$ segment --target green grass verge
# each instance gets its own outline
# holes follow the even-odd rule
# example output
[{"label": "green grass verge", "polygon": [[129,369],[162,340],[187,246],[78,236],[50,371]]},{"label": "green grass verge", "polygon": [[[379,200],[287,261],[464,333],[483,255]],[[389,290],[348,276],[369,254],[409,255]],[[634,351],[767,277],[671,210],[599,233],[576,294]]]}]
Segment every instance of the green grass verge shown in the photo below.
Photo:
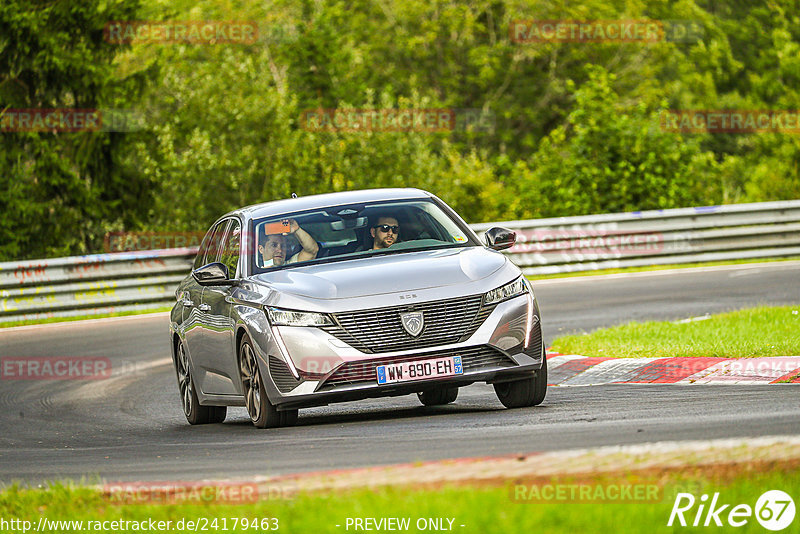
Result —
[{"label": "green grass verge", "polygon": [[[655,477],[598,477],[576,481],[565,479],[510,483],[504,486],[463,486],[432,489],[393,488],[339,492],[332,494],[301,494],[291,500],[269,501],[235,505],[212,504],[111,504],[98,492],[91,489],[58,487],[45,490],[24,490],[13,487],[0,493],[0,518],[30,521],[35,527],[42,516],[49,520],[99,521],[128,520],[171,521],[171,532],[195,531],[191,528],[174,529],[178,521],[201,521],[196,531],[221,532],[224,518],[228,532],[265,532],[251,527],[253,520],[276,519],[279,531],[293,534],[354,532],[353,526],[347,527],[347,518],[383,517],[410,518],[410,532],[417,532],[416,523],[419,518],[453,518],[452,531],[467,533],[503,533],[543,532],[554,533],[618,532],[623,524],[624,531],[632,533],[673,532],[672,528],[666,526],[678,491],[687,491],[695,495],[697,503],[685,516],[690,526],[698,509],[700,495],[720,492],[718,505],[730,504],[720,519],[727,522],[727,514],[734,505],[745,504],[754,509],[759,496],[769,490],[783,490],[797,501],[800,496],[800,470],[796,466],[775,466],[768,471],[741,469],[731,475],[657,473]],[[581,483],[607,491],[611,485],[640,483],[644,480],[657,481],[662,488],[657,499],[635,502],[577,502],[569,498],[532,499],[534,485],[543,497],[545,485],[552,483]],[[750,517],[745,527],[734,529],[738,532],[765,532],[754,516]],[[248,529],[233,528],[234,518],[248,518]],[[77,532],[76,528],[55,528],[51,527],[48,532]],[[709,531],[701,526],[697,529],[687,528],[679,530],[689,532]],[[216,528],[211,528],[216,517]]]},{"label": "green grass verge", "polygon": [[167,312],[171,310],[172,306],[156,307],[151,309],[116,312],[92,315],[83,315],[70,317],[52,318],[47,318],[31,320],[15,321],[0,323],[0,329],[18,326],[22,326],[68,322],[113,317],[118,317],[147,314],[152,313]]},{"label": "green grass verge", "polygon": [[637,357],[725,357],[732,358],[800,355],[800,305],[790,306],[752,308],[711,316],[707,319],[683,323],[659,322],[631,323],[598,330],[592,333],[559,337],[552,344],[552,350],[566,354],[578,354],[586,356]]},{"label": "green grass verge", "polygon": [[779,258],[749,259],[696,263],[688,263],[664,265],[653,265],[637,267],[619,268],[574,272],[537,275],[527,276],[532,281],[550,279],[593,276],[611,274],[643,272],[658,271],[676,269],[733,265],[739,265],[793,261],[800,260],[800,255],[795,257]]}]

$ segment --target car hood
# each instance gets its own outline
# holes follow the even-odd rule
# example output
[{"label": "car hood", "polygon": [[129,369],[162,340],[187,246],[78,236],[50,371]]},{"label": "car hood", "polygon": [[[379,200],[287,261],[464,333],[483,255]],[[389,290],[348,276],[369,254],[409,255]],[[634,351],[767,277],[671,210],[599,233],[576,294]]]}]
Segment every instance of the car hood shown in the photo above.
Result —
[{"label": "car hood", "polygon": [[463,284],[486,278],[501,268],[508,261],[502,254],[479,247],[418,251],[361,258],[323,264],[293,267],[255,276],[254,280],[282,293],[318,299],[343,299]]}]

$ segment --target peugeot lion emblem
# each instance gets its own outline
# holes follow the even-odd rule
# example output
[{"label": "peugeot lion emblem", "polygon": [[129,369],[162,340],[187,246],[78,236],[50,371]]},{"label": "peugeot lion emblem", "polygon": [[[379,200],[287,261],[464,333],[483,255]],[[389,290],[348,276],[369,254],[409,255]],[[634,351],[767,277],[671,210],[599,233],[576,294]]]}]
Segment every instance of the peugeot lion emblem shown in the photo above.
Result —
[{"label": "peugeot lion emblem", "polygon": [[400,316],[402,325],[407,332],[412,336],[417,337],[421,332],[424,325],[424,318],[422,312],[408,312],[406,313],[401,313]]}]

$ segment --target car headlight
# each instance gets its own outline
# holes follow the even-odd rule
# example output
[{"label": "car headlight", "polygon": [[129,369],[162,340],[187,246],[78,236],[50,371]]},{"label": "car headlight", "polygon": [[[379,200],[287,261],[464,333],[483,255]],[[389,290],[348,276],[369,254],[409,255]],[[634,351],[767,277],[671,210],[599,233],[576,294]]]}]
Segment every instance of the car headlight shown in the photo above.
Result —
[{"label": "car headlight", "polygon": [[485,294],[483,300],[483,305],[491,305],[525,293],[527,289],[527,286],[524,280],[522,276],[505,285],[490,291]]},{"label": "car headlight", "polygon": [[270,307],[266,309],[270,322],[274,326],[330,326],[334,324],[330,317],[325,314],[313,312],[305,312],[279,309],[279,308]]}]

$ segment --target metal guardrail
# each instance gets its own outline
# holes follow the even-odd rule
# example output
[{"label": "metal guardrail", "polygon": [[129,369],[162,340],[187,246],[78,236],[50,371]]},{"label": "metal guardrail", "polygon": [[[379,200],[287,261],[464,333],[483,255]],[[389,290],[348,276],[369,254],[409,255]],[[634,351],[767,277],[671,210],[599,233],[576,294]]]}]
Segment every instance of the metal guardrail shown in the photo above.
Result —
[{"label": "metal guardrail", "polygon": [[138,252],[105,254],[38,260],[0,263],[0,323],[23,320],[104,314],[112,312],[134,311],[165,306],[175,301],[174,292],[179,282],[189,271],[196,249],[184,248]]},{"label": "metal guardrail", "polygon": [[787,257],[800,255],[800,200],[760,203],[647,211],[624,213],[476,224],[471,227],[479,233],[493,226],[503,226],[517,231],[517,244],[507,251],[527,276],[604,269],[728,260]]},{"label": "metal guardrail", "polygon": [[[526,275],[535,275],[614,268],[740,259],[800,256],[800,200],[677,209],[476,224],[471,226],[479,234],[493,226],[504,226],[517,231],[517,244],[506,252]],[[0,323],[21,320],[102,314],[110,312],[149,309],[174,303],[174,291],[178,283],[189,271],[196,249],[184,248],[142,252],[105,254],[42,260],[0,263]]]}]

